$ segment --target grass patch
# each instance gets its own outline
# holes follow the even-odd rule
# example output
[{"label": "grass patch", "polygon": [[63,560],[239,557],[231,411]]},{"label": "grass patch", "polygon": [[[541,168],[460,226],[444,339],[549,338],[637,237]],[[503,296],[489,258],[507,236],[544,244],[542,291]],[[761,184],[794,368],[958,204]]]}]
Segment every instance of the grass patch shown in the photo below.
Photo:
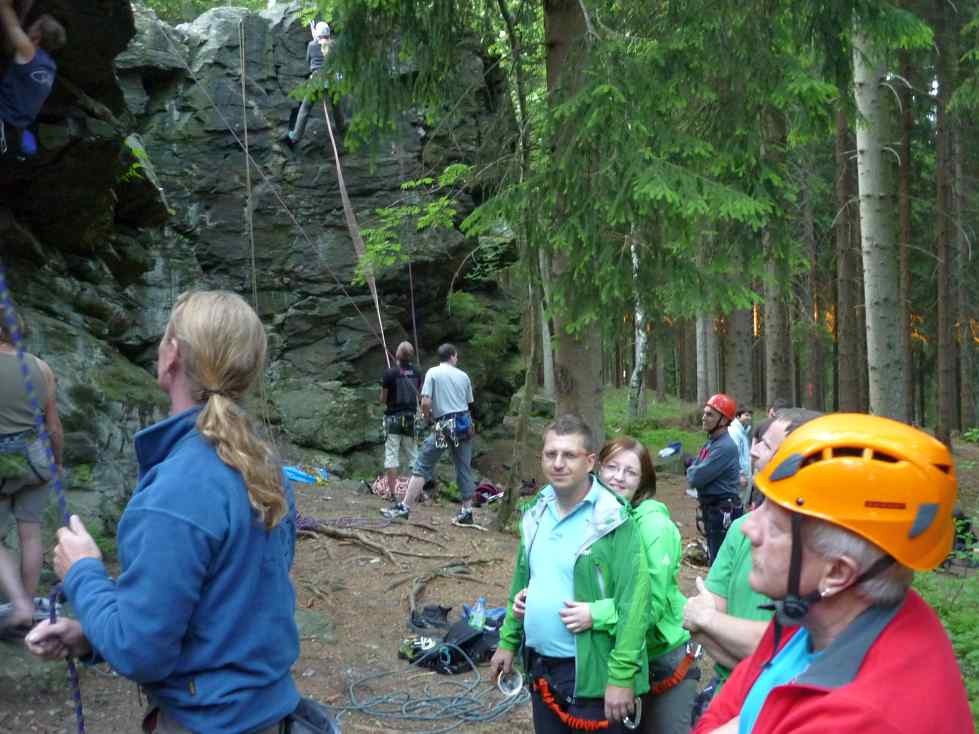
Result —
[{"label": "grass patch", "polygon": [[966,577],[937,572],[916,574],[914,586],[939,615],[951,639],[966,687],[974,721],[979,728],[979,575],[971,570]]},{"label": "grass patch", "polygon": [[660,449],[675,441],[681,441],[685,453],[696,455],[706,440],[706,435],[692,426],[688,429],[679,427],[688,424],[688,418],[699,413],[698,406],[670,397],[663,401],[649,401],[646,414],[639,418],[629,419],[628,414],[628,389],[607,389],[605,396],[606,434],[610,437],[626,434],[634,437],[643,443],[654,455]]}]

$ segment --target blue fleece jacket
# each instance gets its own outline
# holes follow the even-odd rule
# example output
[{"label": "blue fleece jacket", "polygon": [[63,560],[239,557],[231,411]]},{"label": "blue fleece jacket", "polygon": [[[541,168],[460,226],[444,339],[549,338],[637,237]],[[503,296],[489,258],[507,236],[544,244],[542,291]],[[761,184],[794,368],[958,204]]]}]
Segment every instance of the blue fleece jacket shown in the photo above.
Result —
[{"label": "blue fleece jacket", "polygon": [[239,734],[270,726],[295,709],[300,697],[289,672],[299,653],[298,634],[294,619],[295,595],[289,576],[295,545],[295,514],[293,494],[285,481],[291,513],[269,532],[253,512],[240,472],[224,464],[194,426],[200,408],[193,408],[139,432],[135,439],[140,481],[118,525],[118,551],[122,571],[114,582],[100,560],[84,559],[74,564],[65,578],[65,590],[94,649],[122,675],[143,685],[150,698],[175,720],[192,731],[210,734]]},{"label": "blue fleece jacket", "polygon": [[716,437],[710,439],[701,450],[698,457],[687,471],[688,485],[698,490],[698,498],[702,501],[710,501],[739,495],[739,479],[740,467],[738,449],[728,432],[724,430]]}]

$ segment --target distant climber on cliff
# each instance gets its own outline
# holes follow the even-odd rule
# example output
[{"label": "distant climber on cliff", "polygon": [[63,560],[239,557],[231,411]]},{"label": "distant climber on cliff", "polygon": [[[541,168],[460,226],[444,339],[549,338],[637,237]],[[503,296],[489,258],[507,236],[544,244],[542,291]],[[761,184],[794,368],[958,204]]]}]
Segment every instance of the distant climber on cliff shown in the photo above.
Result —
[{"label": "distant climber on cliff", "polygon": [[36,152],[36,138],[28,128],[33,125],[43,105],[53,88],[57,67],[50,54],[64,46],[67,38],[64,27],[50,15],[41,15],[24,30],[13,6],[13,0],[0,0],[0,21],[5,37],[14,51],[13,61],[0,80],[0,156],[28,156]]},{"label": "distant climber on cliff", "polygon": [[[323,90],[332,115],[335,134],[340,134],[339,126],[343,125],[342,116],[338,114],[338,109],[332,102],[328,90],[328,82],[323,73],[323,67],[330,53],[333,40],[331,30],[327,22],[318,22],[312,29],[313,40],[307,45],[306,59],[310,74],[309,79],[323,75]],[[307,94],[304,98],[296,116],[294,124],[282,141],[291,149],[300,142],[304,134],[310,111],[315,101],[312,95]]]}]

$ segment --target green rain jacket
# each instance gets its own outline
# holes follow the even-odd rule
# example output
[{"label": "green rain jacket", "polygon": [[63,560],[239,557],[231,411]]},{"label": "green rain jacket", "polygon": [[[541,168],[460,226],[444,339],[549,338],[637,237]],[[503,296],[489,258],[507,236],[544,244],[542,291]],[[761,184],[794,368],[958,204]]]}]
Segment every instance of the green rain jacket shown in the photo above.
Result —
[{"label": "green rain jacket", "polygon": [[[638,530],[625,503],[607,487],[593,506],[592,526],[593,532],[583,537],[576,551],[573,576],[575,601],[586,602],[608,599],[616,611],[616,624],[610,629],[590,629],[575,635],[575,697],[603,698],[608,684],[633,689],[638,696],[648,691],[648,656],[644,645],[649,605],[649,576]],[[530,575],[529,552],[547,504],[556,500],[547,486],[524,511],[521,522],[521,537],[505,620],[501,628],[499,647],[516,653],[522,642],[524,624],[512,612],[513,600],[518,592],[527,587]]]},{"label": "green rain jacket", "polygon": [[[645,553],[650,583],[651,598],[646,635],[646,644],[649,660],[653,660],[672,651],[690,639],[689,632],[682,627],[683,609],[687,599],[680,592],[677,581],[682,551],[682,543],[680,533],[671,518],[667,506],[653,499],[647,499],[631,511],[637,526]],[[618,622],[618,617],[613,599],[600,599],[590,605],[593,628],[614,631]]]}]

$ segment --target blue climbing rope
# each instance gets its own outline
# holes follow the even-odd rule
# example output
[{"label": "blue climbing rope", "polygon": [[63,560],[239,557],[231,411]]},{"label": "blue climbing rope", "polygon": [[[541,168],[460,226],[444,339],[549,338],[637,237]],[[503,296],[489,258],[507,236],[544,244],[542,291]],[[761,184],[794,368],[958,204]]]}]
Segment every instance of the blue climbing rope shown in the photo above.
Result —
[{"label": "blue climbing rope", "polygon": [[[34,416],[35,428],[45,448],[57,502],[64,526],[68,528],[70,518],[61,474],[56,461],[50,437],[47,431],[42,408],[30,374],[27,358],[12,296],[7,284],[6,269],[2,260],[0,260],[0,304],[3,308],[5,321],[12,338],[25,388]],[[78,734],[85,734],[85,727],[79,678],[77,668],[73,659],[68,656],[67,661],[69,683],[71,688]],[[49,619],[52,624],[57,620],[57,603],[64,596],[60,582],[52,590],[49,597]]]}]

